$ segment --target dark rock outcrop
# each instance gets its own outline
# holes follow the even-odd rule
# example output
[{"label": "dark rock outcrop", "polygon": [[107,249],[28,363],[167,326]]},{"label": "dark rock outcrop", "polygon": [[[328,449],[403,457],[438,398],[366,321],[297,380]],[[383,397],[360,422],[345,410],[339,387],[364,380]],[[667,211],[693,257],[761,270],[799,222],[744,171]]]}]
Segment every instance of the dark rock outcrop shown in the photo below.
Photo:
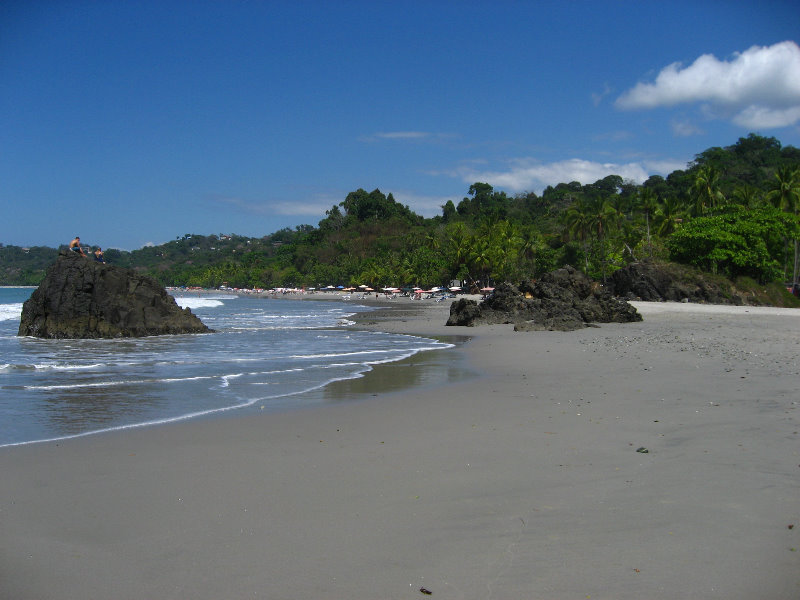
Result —
[{"label": "dark rock outcrop", "polygon": [[523,284],[518,288],[508,283],[499,285],[491,296],[479,304],[473,300],[461,299],[452,304],[447,325],[464,325],[512,323],[517,331],[546,330],[570,331],[586,327],[598,322],[626,322],[641,321],[642,317],[633,306],[616,298],[582,273],[568,266],[543,276],[539,281]]},{"label": "dark rock outcrop", "polygon": [[666,264],[644,261],[630,264],[613,273],[607,286],[616,296],[631,300],[638,299],[645,301],[668,301],[742,305],[742,297],[717,283],[710,281],[707,276],[673,264]]},{"label": "dark rock outcrop", "polygon": [[164,288],[151,278],[137,274],[129,269],[97,262],[73,252],[62,251],[53,265],[49,268],[41,285],[24,304],[18,335],[46,338],[104,338],[139,337],[156,335],[212,332],[188,309],[181,309]]}]

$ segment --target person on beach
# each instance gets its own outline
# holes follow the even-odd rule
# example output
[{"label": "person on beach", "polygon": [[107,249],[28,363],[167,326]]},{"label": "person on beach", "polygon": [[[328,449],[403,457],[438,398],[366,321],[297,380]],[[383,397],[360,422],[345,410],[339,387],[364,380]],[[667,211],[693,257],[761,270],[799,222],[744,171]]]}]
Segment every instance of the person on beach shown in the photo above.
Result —
[{"label": "person on beach", "polygon": [[85,255],[82,249],[79,236],[77,236],[69,243],[69,250],[76,252],[85,257]]},{"label": "person on beach", "polygon": [[94,258],[96,262],[104,263],[103,253],[101,247],[99,247],[95,250],[94,254]]}]

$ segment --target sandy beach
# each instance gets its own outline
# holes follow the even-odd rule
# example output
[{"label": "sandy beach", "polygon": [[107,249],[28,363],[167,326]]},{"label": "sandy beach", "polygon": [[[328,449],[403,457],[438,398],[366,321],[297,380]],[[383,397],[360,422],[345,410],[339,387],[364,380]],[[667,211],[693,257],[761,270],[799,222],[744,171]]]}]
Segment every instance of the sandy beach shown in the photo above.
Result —
[{"label": "sandy beach", "polygon": [[473,599],[795,599],[800,597],[800,310],[635,303],[645,319],[641,323],[609,324],[574,332],[514,333],[510,325],[469,328],[445,327],[448,303],[406,301],[360,316],[356,327],[427,336],[464,336],[455,348],[434,353],[454,365],[451,378],[399,389],[387,383],[415,366],[409,363],[380,366],[361,381],[357,400],[282,414],[232,416],[0,449],[0,599],[354,599],[424,598]]}]

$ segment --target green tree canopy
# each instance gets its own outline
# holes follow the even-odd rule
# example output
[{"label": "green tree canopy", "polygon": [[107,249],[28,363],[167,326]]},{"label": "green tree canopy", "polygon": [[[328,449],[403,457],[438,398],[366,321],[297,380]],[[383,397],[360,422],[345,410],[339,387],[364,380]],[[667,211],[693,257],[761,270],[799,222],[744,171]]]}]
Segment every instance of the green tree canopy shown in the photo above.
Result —
[{"label": "green tree canopy", "polygon": [[712,216],[695,218],[678,227],[667,241],[670,257],[675,261],[693,265],[707,271],[724,274],[730,277],[745,275],[763,282],[775,281],[782,277],[782,269],[779,259],[785,238],[797,235],[798,224],[796,218],[772,207],[763,207],[754,210],[736,207],[723,214]]}]

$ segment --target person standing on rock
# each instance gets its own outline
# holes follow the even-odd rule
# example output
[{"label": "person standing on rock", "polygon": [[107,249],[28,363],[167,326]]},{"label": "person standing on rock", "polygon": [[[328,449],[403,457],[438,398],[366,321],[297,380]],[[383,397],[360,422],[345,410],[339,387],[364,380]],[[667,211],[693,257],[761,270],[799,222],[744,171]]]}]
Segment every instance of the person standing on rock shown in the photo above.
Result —
[{"label": "person standing on rock", "polygon": [[80,237],[76,236],[69,244],[69,249],[74,252],[78,252],[80,255],[86,257],[81,247],[80,241]]}]

